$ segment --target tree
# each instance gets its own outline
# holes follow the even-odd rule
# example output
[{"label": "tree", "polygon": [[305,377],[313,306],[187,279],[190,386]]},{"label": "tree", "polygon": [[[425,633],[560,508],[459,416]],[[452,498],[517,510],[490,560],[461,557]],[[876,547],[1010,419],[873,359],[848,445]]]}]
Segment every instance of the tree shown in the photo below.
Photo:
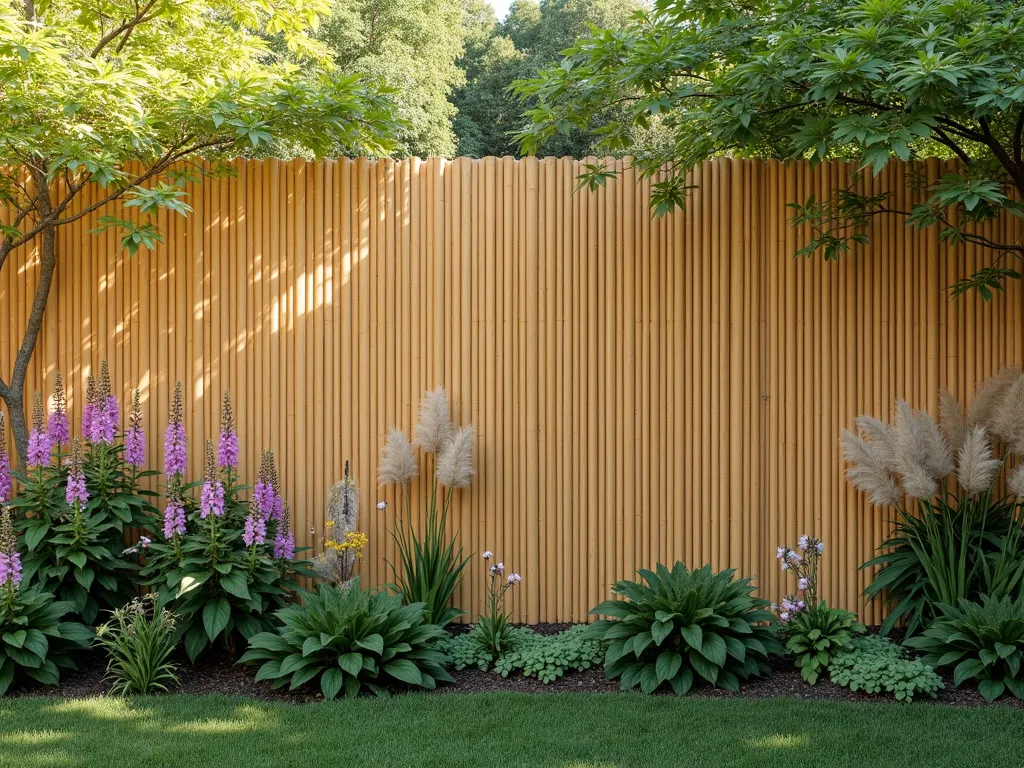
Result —
[{"label": "tree", "polygon": [[[645,153],[635,163],[648,176],[667,166],[668,178],[653,185],[652,205],[657,213],[669,211],[685,202],[687,170],[700,160],[725,153],[818,161],[833,158],[858,160],[860,172],[825,200],[795,204],[794,224],[810,224],[813,237],[798,253],[836,259],[867,239],[867,225],[874,216],[899,216],[915,227],[935,227],[947,243],[970,242],[992,252],[991,263],[953,286],[954,294],[975,288],[987,299],[1010,278],[1020,277],[1011,263],[1024,257],[1024,246],[987,237],[978,225],[1005,213],[1021,215],[1020,195],[1024,194],[1024,67],[1024,1],[1010,0],[661,0],[621,28],[598,31],[577,43],[562,63],[519,85],[520,93],[537,101],[519,138],[529,151],[552,135],[570,131],[612,104],[628,104],[628,119],[602,135],[602,148],[626,152],[636,146],[632,130],[658,121],[672,138],[661,150]],[[889,195],[869,196],[858,183],[865,173],[879,174],[893,156],[908,161],[931,156],[957,160],[956,170],[929,184],[910,173],[917,201],[909,210],[896,210]],[[595,166],[582,176],[588,186],[600,185],[610,174]]]},{"label": "tree", "polygon": [[[38,336],[58,259],[74,258],[74,254],[58,254],[55,247],[57,230],[119,199],[134,212],[130,219],[104,215],[98,220],[103,228],[117,228],[129,254],[154,245],[163,237],[154,222],[158,209],[189,213],[181,181],[216,171],[215,165],[198,163],[236,155],[282,138],[315,155],[341,144],[355,151],[380,152],[387,149],[394,124],[391,102],[357,78],[332,71],[325,53],[305,32],[324,9],[319,0],[82,0],[19,5],[3,0],[0,12],[0,203],[7,211],[0,232],[0,271],[16,247],[37,243],[40,275],[21,344],[9,372],[0,372],[0,396],[8,406],[19,457],[24,465],[27,443],[24,395],[25,378]],[[272,60],[264,34],[279,35],[302,65]],[[98,203],[75,205],[83,189],[101,187]]]},{"label": "tree", "polygon": [[[515,81],[535,76],[578,39],[588,34],[590,25],[622,25],[640,7],[636,0],[514,0],[505,21],[498,22],[492,10],[480,0],[468,0],[465,13],[466,52],[460,63],[466,71],[466,85],[454,92],[452,100],[459,110],[455,123],[459,154],[473,157],[519,155],[519,149],[514,137],[523,125],[523,104],[509,89]],[[554,135],[538,149],[544,154],[554,156],[583,156],[591,152],[600,134],[601,126],[620,117],[616,109],[596,113],[586,124],[563,135]]]},{"label": "tree", "polygon": [[404,124],[396,136],[396,149],[399,154],[422,156],[453,156],[456,145],[451,123],[456,110],[449,100],[452,90],[464,82],[462,70],[455,62],[463,54],[460,0],[334,0],[330,15],[316,36],[329,46],[336,64],[345,71],[358,72],[382,82],[394,91],[393,96]]}]

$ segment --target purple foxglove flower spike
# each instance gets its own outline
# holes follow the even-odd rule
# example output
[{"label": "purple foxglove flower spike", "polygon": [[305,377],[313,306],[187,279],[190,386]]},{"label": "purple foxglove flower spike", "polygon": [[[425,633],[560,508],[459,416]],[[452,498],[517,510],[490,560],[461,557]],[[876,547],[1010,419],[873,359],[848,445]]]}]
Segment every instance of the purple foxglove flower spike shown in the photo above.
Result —
[{"label": "purple foxglove flower spike", "polygon": [[98,434],[97,431],[97,423],[100,417],[97,396],[97,390],[95,378],[90,375],[86,381],[86,400],[83,408],[81,426],[82,437],[89,442],[96,442]]},{"label": "purple foxglove flower spike", "polygon": [[35,391],[34,396],[32,428],[30,432],[27,457],[27,461],[30,466],[43,466],[49,463],[52,447],[49,433],[46,428],[41,392]]},{"label": "purple foxglove flower spike", "polygon": [[177,475],[183,476],[187,471],[187,437],[183,422],[183,407],[181,382],[176,382],[172,403],[169,422],[165,435],[164,473],[167,478],[171,478]]},{"label": "purple foxglove flower spike", "polygon": [[65,499],[68,506],[73,507],[77,503],[83,506],[89,501],[84,472],[82,466],[81,441],[75,436],[71,441],[71,455],[66,461],[69,470],[67,479]]},{"label": "purple foxglove flower spike", "polygon": [[53,400],[53,410],[49,416],[48,431],[51,442],[59,447],[68,443],[70,439],[70,427],[66,409],[66,395],[61,372],[56,372]]},{"label": "purple foxglove flower spike", "polygon": [[225,392],[223,400],[222,415],[220,437],[218,447],[218,466],[222,469],[237,469],[239,448],[237,432],[235,426],[231,404],[230,392]]},{"label": "purple foxglove flower spike", "polygon": [[140,390],[136,388],[133,394],[132,408],[129,419],[129,426],[124,438],[125,452],[125,459],[127,463],[137,468],[141,468],[145,465],[146,451],[146,441],[142,421]]},{"label": "purple foxglove flower spike", "polygon": [[13,493],[13,484],[11,474],[10,458],[7,449],[5,422],[3,413],[0,411],[0,505],[10,501]]},{"label": "purple foxglove flower spike", "polygon": [[214,457],[213,441],[207,441],[206,476],[201,492],[200,507],[200,517],[205,520],[211,513],[217,517],[225,515],[225,489],[223,484],[216,476],[216,467]]},{"label": "purple foxglove flower spike", "polygon": [[186,532],[186,517],[184,507],[180,499],[173,497],[168,501],[164,514],[164,522],[163,531],[165,539],[170,539],[177,535],[184,535]]}]

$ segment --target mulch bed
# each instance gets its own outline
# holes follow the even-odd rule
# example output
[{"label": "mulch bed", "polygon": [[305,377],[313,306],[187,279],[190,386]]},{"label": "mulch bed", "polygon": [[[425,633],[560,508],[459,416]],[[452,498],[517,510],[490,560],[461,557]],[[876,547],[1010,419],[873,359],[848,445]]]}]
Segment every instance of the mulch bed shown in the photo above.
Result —
[{"label": "mulch bed", "polygon": [[[179,665],[180,686],[175,693],[242,696],[265,701],[304,703],[323,700],[318,688],[307,686],[293,692],[274,690],[268,683],[255,681],[257,666],[235,664],[223,657],[201,660],[193,668],[184,657]],[[602,670],[569,671],[564,677],[546,685],[517,673],[506,678],[494,673],[471,668],[452,672],[456,684],[440,686],[436,693],[442,695],[489,692],[511,692],[537,694],[576,693],[614,694],[619,692],[618,682],[606,680]],[[697,688],[689,695],[713,698],[740,698],[749,699],[786,698],[813,701],[837,701],[882,704],[896,704],[891,697],[856,693],[823,679],[812,687],[803,682],[797,670],[784,660],[778,659],[771,675],[744,683],[739,694],[710,687]],[[83,698],[104,695],[108,689],[103,680],[106,661],[100,653],[90,653],[79,658],[79,671],[63,674],[59,688],[36,685],[13,688],[7,695],[64,698]],[[954,689],[950,678],[944,677],[945,688],[940,690],[936,699],[922,698],[921,702],[929,702],[959,707],[1002,706],[1024,710],[1024,702],[1005,695],[993,705],[988,705],[976,690],[968,688]],[[531,627],[537,632],[553,634],[568,628],[569,624],[549,624]],[[654,695],[672,695],[671,690]]]}]

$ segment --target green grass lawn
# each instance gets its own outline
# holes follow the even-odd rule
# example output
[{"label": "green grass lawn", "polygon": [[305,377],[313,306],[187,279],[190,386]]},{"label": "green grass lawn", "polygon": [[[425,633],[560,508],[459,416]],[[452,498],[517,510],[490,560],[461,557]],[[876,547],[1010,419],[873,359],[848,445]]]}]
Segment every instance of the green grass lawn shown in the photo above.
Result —
[{"label": "green grass lawn", "polygon": [[811,703],[781,700],[739,700],[574,694],[481,694],[473,695],[408,695],[385,700],[359,700],[296,706],[222,697],[165,696],[123,700],[0,699],[0,766],[202,766],[385,766],[555,766],[561,768],[623,768],[627,766],[873,766],[992,766],[1024,766],[1024,712],[1006,708],[956,709],[924,703],[909,706]]}]

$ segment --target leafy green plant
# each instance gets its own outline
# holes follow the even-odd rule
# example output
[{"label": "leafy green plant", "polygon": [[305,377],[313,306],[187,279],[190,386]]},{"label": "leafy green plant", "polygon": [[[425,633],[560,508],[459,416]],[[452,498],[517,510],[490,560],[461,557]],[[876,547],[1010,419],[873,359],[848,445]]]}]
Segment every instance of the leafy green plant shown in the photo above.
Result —
[{"label": "leafy green plant", "polygon": [[[1018,467],[1007,479],[1013,497],[997,498],[994,492],[1008,458],[1024,450],[1024,428],[1016,417],[1024,407],[1024,376],[1012,369],[988,380],[976,391],[966,415],[950,393],[942,392],[939,423],[924,411],[915,411],[904,401],[897,402],[895,420],[892,426],[865,415],[855,420],[859,435],[846,430],[842,441],[849,464],[848,476],[855,487],[868,493],[875,504],[896,509],[894,533],[882,546],[881,554],[865,563],[862,568],[881,567],[864,594],[869,598],[884,597],[890,612],[880,630],[886,635],[898,622],[906,622],[908,636],[917,633],[938,615],[938,605],[956,605],[959,600],[1020,595],[1024,583],[1024,553],[1020,498],[1024,496],[1024,468]],[[1001,458],[995,455],[992,442],[997,439],[1006,448]],[[907,496],[915,500],[913,506],[904,507]]]},{"label": "leafy green plant", "polygon": [[[207,442],[205,480],[185,485],[185,440],[180,385],[175,391],[165,453],[165,475],[169,478],[166,507],[161,523],[151,521],[153,541],[146,549],[146,561],[141,573],[144,583],[160,595],[159,604],[175,613],[188,657],[193,660],[218,641],[233,655],[247,638],[273,627],[271,612],[289,603],[299,589],[296,576],[310,575],[304,563],[292,560],[296,554],[288,509],[281,496],[272,452],[266,450],[251,502],[244,501],[241,494],[247,489],[237,478],[237,438],[227,396],[225,402],[219,448],[215,455],[212,441]],[[191,494],[196,487],[201,491],[198,503]]]},{"label": "leafy green plant", "polygon": [[1024,699],[1024,599],[996,598],[983,596],[979,602],[961,600],[957,607],[939,605],[941,614],[920,636],[909,639],[906,644],[925,652],[924,661],[938,668],[952,668],[954,685],[959,686],[967,681],[976,681],[979,691],[987,701],[992,702],[1008,690],[1018,699]]},{"label": "leafy green plant", "polygon": [[57,601],[39,585],[22,588],[22,566],[15,536],[11,511],[6,507],[0,510],[0,695],[26,676],[46,685],[55,685],[59,683],[61,669],[76,669],[71,655],[74,650],[88,646],[92,636],[91,630],[78,623],[63,621],[63,617],[73,611],[73,606],[65,601]]},{"label": "leafy green plant", "polygon": [[735,579],[733,569],[716,573],[708,566],[691,571],[678,561],[671,570],[659,563],[655,572],[639,570],[644,582],[618,581],[611,591],[627,599],[606,601],[593,609],[590,614],[614,617],[600,620],[591,625],[588,636],[605,643],[605,672],[609,679],[619,679],[623,691],[639,686],[643,692],[650,693],[667,681],[679,695],[687,693],[698,678],[728,690],[738,690],[740,681],[767,672],[769,655],[783,650],[776,637],[768,602],[751,596],[754,590],[749,579]]},{"label": "leafy green plant", "polygon": [[109,660],[105,679],[111,682],[110,693],[122,695],[145,694],[168,690],[168,686],[180,682],[176,672],[177,666],[170,658],[177,645],[176,620],[170,612],[157,606],[154,596],[150,595],[132,601],[125,606],[114,610],[109,621],[97,627],[95,643],[106,651]]},{"label": "leafy green plant", "polygon": [[914,698],[924,695],[934,698],[943,686],[941,679],[932,666],[919,659],[908,659],[902,648],[879,634],[852,638],[849,649],[837,652],[830,661],[828,669],[831,682],[854,691],[877,695],[884,692],[893,695],[897,701],[911,702]]},{"label": "leafy green plant", "polygon": [[472,666],[485,671],[492,669],[505,678],[517,670],[527,677],[535,677],[546,685],[562,677],[569,670],[583,671],[601,664],[604,654],[601,642],[588,637],[588,625],[578,625],[553,635],[542,635],[526,627],[508,627],[504,651],[495,659],[489,648],[483,628],[478,624],[467,632],[451,636],[441,644],[443,649],[451,658],[453,666],[459,670]]},{"label": "leafy green plant", "polygon": [[281,628],[253,636],[240,662],[261,664],[256,680],[271,680],[274,687],[294,689],[308,682],[318,682],[325,699],[332,700],[339,694],[351,698],[365,688],[378,695],[387,694],[389,686],[404,685],[433,690],[438,682],[454,682],[444,667],[448,659],[436,644],[446,636],[444,630],[427,622],[424,604],[404,605],[399,595],[361,590],[358,577],[343,591],[322,583],[317,594],[308,596],[303,604],[286,607],[275,613]]},{"label": "leafy green plant", "polygon": [[812,686],[816,683],[821,673],[826,670],[836,654],[851,649],[854,633],[863,631],[864,627],[856,621],[856,615],[842,609],[830,608],[825,600],[794,615],[785,627],[787,637],[786,650],[795,655],[795,666],[800,670],[802,678]]},{"label": "leafy green plant", "polygon": [[455,490],[469,486],[475,472],[473,461],[473,426],[456,429],[451,421],[448,394],[441,386],[425,393],[420,405],[419,418],[414,430],[414,441],[426,454],[431,471],[429,494],[425,494],[422,533],[418,529],[412,513],[412,481],[418,475],[419,462],[413,447],[405,434],[396,428],[390,429],[382,454],[378,471],[379,483],[397,485],[400,490],[400,503],[392,533],[398,553],[398,563],[388,562],[395,579],[396,587],[407,604],[422,602],[427,606],[428,618],[443,627],[465,612],[452,606],[451,601],[469,560],[455,544],[456,538],[447,534],[447,522]]}]

